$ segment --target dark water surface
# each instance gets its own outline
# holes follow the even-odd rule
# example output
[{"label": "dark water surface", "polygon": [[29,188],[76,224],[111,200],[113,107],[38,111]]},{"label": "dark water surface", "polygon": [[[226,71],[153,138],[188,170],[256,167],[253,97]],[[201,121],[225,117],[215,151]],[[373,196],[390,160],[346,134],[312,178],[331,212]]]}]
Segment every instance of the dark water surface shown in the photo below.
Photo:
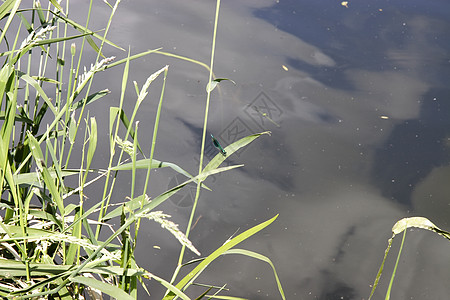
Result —
[{"label": "dark water surface", "polygon": [[[202,191],[196,218],[200,216],[190,238],[205,256],[218,247],[239,228],[241,232],[278,214],[278,220],[264,231],[243,244],[242,248],[257,251],[271,258],[277,269],[288,299],[367,299],[394,223],[406,216],[426,216],[443,229],[450,230],[450,172],[449,161],[450,129],[450,2],[434,0],[424,1],[349,1],[347,8],[338,1],[223,1],[220,12],[216,57],[214,70],[217,76],[233,79],[236,83],[224,82],[213,92],[207,129],[225,146],[242,136],[267,130],[272,131],[272,136],[263,136],[227,161],[231,164],[245,164],[244,168],[215,176],[206,183],[214,192]],[[122,1],[109,38],[126,49],[130,45],[132,54],[161,46],[163,50],[209,63],[215,1],[173,1]],[[207,71],[197,65],[154,54],[131,64],[130,79],[142,84],[148,76],[165,65],[170,66],[155,158],[175,162],[193,174],[197,170],[206,94]],[[450,292],[450,243],[437,235],[419,230],[408,232],[391,299],[448,299]],[[254,299],[280,299],[270,267],[253,259],[229,255],[212,264],[199,281],[220,286],[227,282],[231,295]],[[176,240],[153,223],[144,222],[137,250],[138,263],[146,269],[169,280],[176,265],[179,248]],[[141,142],[145,150],[149,148],[161,80],[157,82],[139,113]],[[186,188],[162,207],[184,231],[192,204],[192,190]],[[149,192],[153,197],[181,180],[167,169],[153,173]],[[375,299],[383,297],[401,237],[396,237]],[[119,84],[111,86],[112,78],[98,84],[113,89],[113,104],[119,97]],[[162,297],[163,289],[153,281],[149,286],[154,300]],[[218,151],[209,144],[206,157],[211,158]],[[128,99],[135,99],[135,93],[130,83]],[[126,193],[128,179],[125,175],[121,189]],[[95,104],[100,111],[104,104]]]}]

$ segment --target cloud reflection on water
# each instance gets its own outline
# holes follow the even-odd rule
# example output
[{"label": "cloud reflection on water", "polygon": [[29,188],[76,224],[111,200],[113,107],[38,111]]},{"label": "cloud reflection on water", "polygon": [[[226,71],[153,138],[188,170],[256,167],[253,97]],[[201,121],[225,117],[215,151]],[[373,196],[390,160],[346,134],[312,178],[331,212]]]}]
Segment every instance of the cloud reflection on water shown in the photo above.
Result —
[{"label": "cloud reflection on water", "polygon": [[[254,18],[254,9],[274,5],[273,1],[222,2],[215,67],[216,75],[232,78],[238,86],[224,84],[221,91],[213,95],[209,130],[220,131],[238,115],[253,131],[259,130],[243,110],[262,91],[283,110],[280,128],[268,125],[274,136],[261,138],[238,158],[232,156],[231,161],[246,163],[245,172],[237,171],[220,176],[211,185],[215,193],[203,193],[199,209],[202,216],[193,235],[195,244],[205,253],[217,247],[238,227],[242,229],[279,213],[279,220],[267,231],[269,235],[259,235],[245,244],[251,249],[258,249],[274,259],[289,299],[324,299],[341,295],[345,299],[357,299],[367,296],[384,251],[391,227],[396,220],[404,216],[408,207],[393,203],[382,191],[387,187],[373,184],[377,176],[384,176],[382,166],[374,176],[376,166],[385,162],[377,160],[377,151],[385,146],[396,126],[420,117],[424,97],[433,87],[418,60],[431,53],[442,53],[442,47],[428,43],[429,24],[437,24],[428,16],[415,17],[409,24],[409,35],[421,38],[407,39],[400,49],[394,45],[388,29],[397,23],[380,23],[377,34],[379,46],[374,57],[386,57],[378,67],[373,62],[366,68],[357,51],[370,51],[361,40],[347,37],[343,44],[337,37],[327,45],[323,41],[316,44],[279,28],[261,18]],[[166,50],[207,62],[209,57],[213,7],[211,2],[156,1],[152,3],[124,3],[118,13],[118,22],[134,28],[125,35],[122,29],[112,33],[111,39],[131,44],[135,52],[162,46]],[[198,67],[173,61],[169,70],[168,90],[166,94],[165,130],[177,138],[171,141],[161,139],[163,156],[176,157],[179,162],[191,161],[197,150],[204,104],[206,72]],[[408,268],[418,269],[431,263],[444,277],[449,275],[437,261],[443,257],[414,255],[416,251],[431,252],[418,242],[429,240],[441,256],[444,243],[426,237],[416,238],[411,234],[410,249],[406,250],[405,267],[396,278],[395,298],[420,295],[420,287],[435,285],[430,297],[436,299],[449,292],[443,285],[438,285],[423,272],[409,276]],[[265,268],[260,268],[253,260],[231,267],[226,258],[207,273],[210,279],[223,277],[246,292],[261,290],[270,294],[269,299],[276,299],[272,274]],[[334,18],[355,32],[358,24],[364,24],[364,13],[356,21],[343,14]],[[165,57],[150,57],[143,62],[151,65],[167,62]],[[261,270],[261,280],[246,282],[254,268]],[[175,217],[180,223],[187,219],[186,210],[180,210]],[[288,62],[298,62],[308,67],[304,69],[295,68]],[[440,61],[426,60],[429,71]],[[152,68],[145,67],[133,74],[148,74]],[[231,276],[236,268],[243,267],[238,278]],[[385,68],[383,64],[398,64],[398,69]],[[141,122],[141,128],[152,123],[152,118]],[[347,83],[342,88],[326,80]],[[411,209],[420,201],[414,193]],[[308,25],[314,31],[316,24],[306,24],[299,21],[297,26]],[[356,56],[354,61],[350,58],[342,59],[343,53]],[[345,43],[357,43],[361,47],[348,50],[353,46]],[[358,35],[364,35],[364,29],[359,29]],[[289,184],[283,185],[283,175]]]}]

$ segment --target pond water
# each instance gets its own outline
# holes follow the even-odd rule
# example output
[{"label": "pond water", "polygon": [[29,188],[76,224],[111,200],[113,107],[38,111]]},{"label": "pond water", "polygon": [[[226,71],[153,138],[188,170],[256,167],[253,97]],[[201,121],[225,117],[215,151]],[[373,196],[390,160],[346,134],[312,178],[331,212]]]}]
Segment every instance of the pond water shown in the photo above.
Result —
[{"label": "pond water", "polygon": [[[207,255],[237,231],[241,232],[278,214],[276,222],[240,246],[267,255],[275,265],[288,299],[367,299],[396,220],[409,216],[425,216],[444,230],[450,230],[449,146],[450,142],[450,2],[438,1],[340,1],[250,1],[225,1],[221,4],[214,71],[217,76],[233,79],[236,84],[224,80],[212,94],[208,130],[225,146],[246,135],[269,130],[272,136],[262,136],[245,149],[227,159],[227,164],[245,164],[245,166],[210,178],[206,183],[213,191],[202,191],[196,217],[197,222],[190,238],[203,255]],[[160,47],[165,51],[209,63],[215,1],[142,1],[121,1],[109,39],[125,48],[130,45],[132,54]],[[142,84],[148,76],[165,65],[170,65],[155,158],[176,163],[192,173],[197,171],[205,106],[208,72],[198,65],[159,55],[151,55],[131,64],[130,79]],[[408,232],[392,294],[392,299],[447,299],[450,292],[448,281],[450,277],[450,243],[429,231],[415,230]],[[211,265],[198,282],[219,285],[228,284],[228,294],[253,299],[280,299],[270,266],[254,259],[230,255]],[[152,223],[144,222],[137,250],[138,263],[147,270],[168,279],[176,266],[179,247],[175,239]],[[148,150],[160,90],[158,85],[151,93],[139,113],[140,143]],[[192,207],[193,191],[188,187],[162,206],[184,230]],[[168,170],[159,170],[153,175],[149,193],[154,196],[183,179]],[[380,300],[386,289],[401,237],[396,237],[376,297]],[[106,73],[98,84],[113,89],[113,102],[119,98],[119,85],[111,86]],[[154,282],[150,284],[151,299],[161,298],[164,290]],[[208,140],[207,159],[218,153]],[[135,100],[131,84],[128,95]],[[104,104],[93,105],[100,112]],[[186,259],[196,257],[191,252]]]}]

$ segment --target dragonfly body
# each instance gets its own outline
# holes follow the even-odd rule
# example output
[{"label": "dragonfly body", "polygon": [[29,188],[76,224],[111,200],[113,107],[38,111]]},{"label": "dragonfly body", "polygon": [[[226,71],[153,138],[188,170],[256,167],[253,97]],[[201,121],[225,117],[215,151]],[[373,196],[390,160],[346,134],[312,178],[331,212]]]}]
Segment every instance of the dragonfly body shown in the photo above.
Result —
[{"label": "dragonfly body", "polygon": [[226,152],[223,147],[222,147],[217,139],[211,134],[211,138],[214,146],[219,149],[223,156],[226,156]]}]

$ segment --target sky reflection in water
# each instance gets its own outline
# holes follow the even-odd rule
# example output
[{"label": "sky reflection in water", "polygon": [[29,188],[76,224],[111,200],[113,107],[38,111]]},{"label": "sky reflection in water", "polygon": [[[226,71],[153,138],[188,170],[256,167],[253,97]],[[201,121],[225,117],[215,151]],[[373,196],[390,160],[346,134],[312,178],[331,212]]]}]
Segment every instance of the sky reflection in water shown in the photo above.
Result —
[{"label": "sky reflection in water", "polygon": [[[209,129],[224,147],[241,136],[266,130],[273,131],[272,137],[264,136],[239,154],[230,157],[230,163],[244,163],[246,167],[211,179],[208,184],[215,192],[202,192],[198,213],[201,217],[191,237],[202,253],[206,254],[219,246],[240,227],[241,231],[280,212],[279,220],[263,233],[244,244],[245,248],[259,251],[273,259],[287,293],[288,299],[366,299],[385,250],[392,225],[400,218],[412,215],[425,215],[443,229],[449,229],[448,168],[449,104],[450,47],[448,43],[450,4],[436,1],[371,1],[370,5],[350,1],[348,9],[335,1],[223,1],[221,9],[215,67],[216,76],[231,78],[238,84],[223,81],[212,96]],[[212,1],[136,1],[122,3],[110,39],[123,46],[130,44],[134,53],[162,46],[164,50],[207,62],[209,58],[214,7]],[[151,56],[132,66],[134,79],[141,81],[164,64],[170,64],[166,100],[156,158],[176,162],[194,174],[196,168],[206,94],[207,71],[197,66],[160,56]],[[449,243],[442,239],[416,230],[409,235],[392,296],[396,299],[444,299],[450,293],[446,279],[450,278],[450,268],[441,262],[449,261]],[[275,283],[268,267],[252,260],[231,256],[215,264],[203,279],[210,283],[229,282],[234,294],[252,299],[278,299]],[[141,264],[152,272],[171,273],[161,259],[179,252],[174,241],[159,241],[168,237],[165,233],[155,232],[149,226],[149,240],[141,242],[141,257],[149,261]],[[181,224],[186,224],[189,209],[172,201],[163,207]],[[142,108],[140,128],[152,127],[153,118],[146,117],[157,107],[153,102]],[[155,179],[164,189],[173,174],[167,174],[167,178]],[[377,299],[387,284],[382,281]],[[392,270],[392,261],[387,261],[386,271]],[[150,248],[155,244],[160,245],[164,251]]]}]

